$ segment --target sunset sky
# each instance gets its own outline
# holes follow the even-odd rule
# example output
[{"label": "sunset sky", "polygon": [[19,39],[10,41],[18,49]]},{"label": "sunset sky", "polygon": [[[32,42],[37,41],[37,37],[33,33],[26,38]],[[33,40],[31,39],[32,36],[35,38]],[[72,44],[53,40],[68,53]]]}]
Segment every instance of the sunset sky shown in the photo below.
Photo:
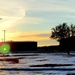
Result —
[{"label": "sunset sky", "polygon": [[69,25],[71,24],[75,24],[75,0],[0,0],[0,17],[1,19],[2,17],[2,21],[0,18],[0,40],[1,42],[3,38],[3,31],[1,30],[7,30],[6,33],[6,41],[11,41],[9,40],[18,41],[36,41],[38,42],[38,46],[42,46],[55,45],[60,44],[57,41],[50,38],[49,38],[51,34],[51,29],[56,26],[63,23],[64,22],[68,23]]}]

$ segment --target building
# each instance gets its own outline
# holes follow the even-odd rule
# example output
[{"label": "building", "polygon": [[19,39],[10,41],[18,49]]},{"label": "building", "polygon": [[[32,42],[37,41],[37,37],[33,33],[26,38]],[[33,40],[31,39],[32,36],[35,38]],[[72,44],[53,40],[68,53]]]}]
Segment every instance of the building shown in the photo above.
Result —
[{"label": "building", "polygon": [[60,47],[63,49],[74,51],[75,51],[75,36],[69,38],[67,38],[60,40]]},{"label": "building", "polygon": [[19,52],[17,53],[24,52],[30,52],[37,51],[37,42],[33,41],[13,41],[9,42],[0,42],[0,46],[2,46],[4,44],[8,44],[10,46],[10,50],[12,53]]}]

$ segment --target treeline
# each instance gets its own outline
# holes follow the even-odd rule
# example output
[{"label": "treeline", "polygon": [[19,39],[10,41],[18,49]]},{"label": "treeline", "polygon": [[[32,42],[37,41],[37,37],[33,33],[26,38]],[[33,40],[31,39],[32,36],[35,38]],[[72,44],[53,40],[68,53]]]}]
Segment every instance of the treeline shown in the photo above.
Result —
[{"label": "treeline", "polygon": [[46,52],[46,53],[49,52],[47,53],[54,52],[64,52],[60,50],[60,46],[58,45],[54,45],[56,46],[45,46],[39,47],[37,48],[39,52],[43,52],[41,53]]}]

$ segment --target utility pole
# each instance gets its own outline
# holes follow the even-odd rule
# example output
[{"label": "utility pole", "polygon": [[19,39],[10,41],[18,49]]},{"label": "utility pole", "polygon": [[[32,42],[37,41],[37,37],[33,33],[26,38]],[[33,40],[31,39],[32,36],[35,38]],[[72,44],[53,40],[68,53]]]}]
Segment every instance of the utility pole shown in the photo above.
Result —
[{"label": "utility pole", "polygon": [[4,31],[4,43],[5,41],[5,34],[6,30],[2,30]]}]

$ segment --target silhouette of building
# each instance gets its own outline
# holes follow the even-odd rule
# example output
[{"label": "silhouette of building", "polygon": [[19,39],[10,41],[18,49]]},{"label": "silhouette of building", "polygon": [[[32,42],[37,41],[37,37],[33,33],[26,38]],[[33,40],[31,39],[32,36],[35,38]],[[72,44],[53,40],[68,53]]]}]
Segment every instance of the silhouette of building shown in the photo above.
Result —
[{"label": "silhouette of building", "polygon": [[68,38],[67,38],[60,40],[60,46],[64,51],[64,49],[74,51],[75,49],[75,36],[72,37]]},{"label": "silhouette of building", "polygon": [[10,46],[10,50],[12,53],[16,52],[20,53],[21,52],[30,52],[37,51],[37,42],[33,41],[12,41],[8,42],[0,42],[0,46],[2,46],[4,44],[9,44]]}]

